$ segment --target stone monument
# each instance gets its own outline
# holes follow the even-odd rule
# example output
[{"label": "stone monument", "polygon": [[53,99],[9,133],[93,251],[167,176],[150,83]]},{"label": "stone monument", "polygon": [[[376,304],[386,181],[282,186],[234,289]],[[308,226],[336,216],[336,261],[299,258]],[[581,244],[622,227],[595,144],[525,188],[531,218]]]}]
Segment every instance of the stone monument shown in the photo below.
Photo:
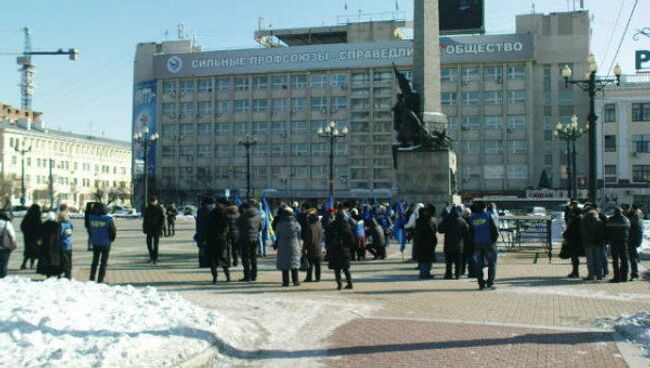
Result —
[{"label": "stone monument", "polygon": [[398,144],[393,147],[393,154],[397,175],[398,198],[405,201],[434,203],[440,209],[447,203],[460,204],[457,187],[457,167],[456,156],[452,149],[452,139],[446,135],[447,118],[441,111],[440,57],[439,40],[439,19],[438,0],[414,0],[414,73],[413,90],[406,78],[394,68],[401,92],[398,96],[397,103],[394,108],[394,128],[397,133]]}]

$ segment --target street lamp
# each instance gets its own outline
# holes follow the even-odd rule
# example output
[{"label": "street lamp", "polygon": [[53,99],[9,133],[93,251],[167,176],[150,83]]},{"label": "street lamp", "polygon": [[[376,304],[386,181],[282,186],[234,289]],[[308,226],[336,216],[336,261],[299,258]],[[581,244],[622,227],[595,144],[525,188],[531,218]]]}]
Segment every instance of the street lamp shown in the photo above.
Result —
[{"label": "street lamp", "polygon": [[597,92],[603,91],[606,86],[613,84],[620,85],[620,77],[622,73],[621,67],[617,64],[613,69],[613,73],[616,79],[596,78],[598,66],[593,53],[587,58],[588,72],[585,80],[572,80],[572,70],[567,64],[562,68],[561,73],[565,81],[565,87],[572,85],[576,85],[589,94],[589,102],[590,106],[588,118],[589,128],[589,160],[589,201],[596,202],[596,124],[598,117],[595,112],[595,96]]},{"label": "street lamp", "polygon": [[[578,126],[578,119],[576,115],[573,115],[570,124],[564,125],[558,122],[555,128],[554,135],[557,138],[565,140],[567,144],[567,187],[568,195],[574,199],[577,199],[577,190],[576,179],[577,175],[576,166],[576,140],[583,136],[585,132],[583,129]],[[589,129],[589,125],[587,125],[586,129]]]},{"label": "street lamp", "polygon": [[342,139],[346,137],[348,133],[348,128],[346,127],[339,131],[336,127],[335,121],[331,121],[325,128],[319,128],[317,131],[318,136],[323,139],[327,140],[329,143],[329,198],[333,198],[334,186],[334,144],[337,139]]},{"label": "street lamp", "polygon": [[143,145],[144,153],[144,205],[146,206],[148,202],[148,180],[149,182],[148,173],[148,152],[149,144],[158,141],[159,137],[158,133],[151,133],[148,127],[144,127],[141,131],[134,134],[133,138],[136,143]]},{"label": "street lamp", "polygon": [[26,148],[25,145],[25,141],[23,138],[20,145],[17,139],[14,149],[17,153],[21,155],[21,197],[20,202],[23,207],[25,206],[26,197],[25,178],[25,155],[31,151],[31,145]]},{"label": "street lamp", "polygon": [[245,147],[246,151],[246,183],[247,181],[246,188],[246,195],[247,201],[250,201],[250,189],[251,191],[250,178],[250,148],[258,144],[256,139],[251,139],[247,133],[245,140],[239,140],[238,144]]}]

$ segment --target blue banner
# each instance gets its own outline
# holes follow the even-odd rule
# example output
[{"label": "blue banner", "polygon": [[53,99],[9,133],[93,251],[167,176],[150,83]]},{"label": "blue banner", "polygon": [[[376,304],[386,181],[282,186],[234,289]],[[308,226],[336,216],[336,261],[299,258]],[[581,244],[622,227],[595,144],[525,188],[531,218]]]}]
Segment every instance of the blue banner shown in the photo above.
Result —
[{"label": "blue banner", "polygon": [[[156,80],[151,80],[138,83],[135,86],[133,100],[133,133],[142,132],[146,127],[149,131],[149,135],[157,132],[156,110],[156,92],[157,84]],[[133,150],[134,164],[134,177],[139,179],[144,173],[144,147],[140,144],[134,142]],[[151,142],[148,147],[147,158],[148,173],[152,178],[155,177],[156,157],[156,142]]]}]

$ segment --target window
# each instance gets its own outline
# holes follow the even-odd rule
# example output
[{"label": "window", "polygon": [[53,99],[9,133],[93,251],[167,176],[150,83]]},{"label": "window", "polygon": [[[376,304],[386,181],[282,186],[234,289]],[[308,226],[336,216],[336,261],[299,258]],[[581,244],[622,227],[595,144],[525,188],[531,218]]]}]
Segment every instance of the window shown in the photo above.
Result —
[{"label": "window", "polygon": [[650,165],[633,165],[633,181],[636,182],[650,182]]},{"label": "window", "polygon": [[562,88],[559,92],[559,104],[562,106],[570,106],[574,105],[574,93],[573,89],[566,89]]},{"label": "window", "polygon": [[306,109],[306,99],[304,98],[292,98],[291,101],[291,106],[292,112],[296,112],[305,111]]},{"label": "window", "polygon": [[335,96],[337,97],[332,97],[332,108],[337,110],[340,109],[346,109],[347,107],[347,97],[345,96]]},{"label": "window", "polygon": [[301,143],[293,143],[291,149],[292,147],[292,154],[295,156],[304,156],[308,155],[308,153],[307,144]]},{"label": "window", "polygon": [[486,130],[501,130],[502,128],[502,120],[503,120],[501,116],[485,116],[485,121],[484,126]]},{"label": "window", "polygon": [[209,145],[199,145],[197,151],[197,156],[200,157],[205,158],[210,157],[210,150],[211,146]]},{"label": "window", "polygon": [[247,100],[235,100],[234,103],[234,109],[235,113],[242,112],[247,112],[249,108],[249,101]]},{"label": "window", "polygon": [[292,121],[291,124],[292,135],[302,135],[307,134],[308,130],[308,125],[306,121]]},{"label": "window", "polygon": [[365,96],[369,95],[369,88],[352,88],[351,93],[352,96]]},{"label": "window", "polygon": [[193,146],[180,146],[180,152],[179,152],[181,157],[186,158],[193,157],[195,154],[195,147]]},{"label": "window", "polygon": [[297,89],[299,89],[306,88],[307,84],[307,79],[306,75],[295,75],[291,77],[291,82],[292,88]]},{"label": "window", "polygon": [[505,169],[504,165],[485,165],[484,168],[484,178],[487,179],[503,179],[505,175]]},{"label": "window", "polygon": [[234,124],[234,132],[235,136],[240,136],[242,137],[249,133],[249,125],[248,123],[242,122],[243,123],[238,123]]},{"label": "window", "polygon": [[288,85],[288,81],[286,76],[282,75],[278,76],[273,76],[272,79],[272,88],[276,90],[279,89],[287,89]]},{"label": "window", "polygon": [[462,175],[464,175],[462,177],[464,181],[468,181],[472,179],[478,179],[482,178],[481,167],[477,165],[463,165]]},{"label": "window", "polygon": [[230,84],[230,80],[228,79],[219,79],[215,82],[217,82],[217,91],[220,92],[225,92],[230,91],[231,86]]},{"label": "window", "polygon": [[325,148],[325,144],[323,143],[312,143],[311,146],[311,152],[312,156],[324,156],[326,153]]},{"label": "window", "polygon": [[522,104],[526,102],[526,91],[524,90],[510,90],[512,91],[508,91],[508,102],[511,104]]},{"label": "window", "polygon": [[605,152],[616,152],[617,143],[616,140],[616,135],[605,135],[604,139],[605,143]]},{"label": "window", "polygon": [[184,137],[196,136],[195,135],[195,125],[190,123],[191,124],[181,124],[180,127],[180,135]]},{"label": "window", "polygon": [[633,141],[633,152],[636,153],[650,153],[650,135],[633,135],[632,139]]},{"label": "window", "polygon": [[525,129],[526,127],[526,116],[524,115],[516,115],[514,116],[509,116],[508,119],[508,129],[517,130]]},{"label": "window", "polygon": [[463,92],[463,105],[468,106],[475,106],[479,104],[480,98],[480,93],[476,91],[472,91],[474,92]]},{"label": "window", "polygon": [[369,108],[369,100],[367,99],[353,99],[351,103],[351,106],[352,110],[368,110]]},{"label": "window", "polygon": [[307,166],[295,166],[291,168],[291,176],[300,179],[305,179],[309,177],[309,167]]},{"label": "window", "polygon": [[367,73],[353,73],[351,77],[352,83],[352,85],[368,84],[370,80],[369,74]]},{"label": "window", "polygon": [[286,134],[286,123],[284,122],[272,122],[271,125],[271,133],[274,135]]},{"label": "window", "polygon": [[253,101],[253,111],[256,113],[262,113],[267,112],[268,108],[268,100],[264,99],[256,99],[254,100]]},{"label": "window", "polygon": [[373,94],[377,96],[378,95],[392,95],[393,90],[392,89],[391,87],[374,87],[373,90]]},{"label": "window", "polygon": [[522,80],[526,78],[526,65],[521,64],[519,65],[509,65],[508,68],[508,80]]},{"label": "window", "polygon": [[502,102],[502,92],[500,91],[485,91],[484,96],[485,104],[490,105],[500,105]]},{"label": "window", "polygon": [[174,146],[169,146],[163,145],[162,148],[162,157],[165,158],[174,158],[176,155],[176,150]]},{"label": "window", "polygon": [[367,133],[368,131],[369,126],[368,122],[352,122],[350,128],[351,132],[354,133]]},{"label": "window", "polygon": [[616,122],[616,105],[612,103],[609,103],[604,105],[604,122]]},{"label": "window", "polygon": [[201,93],[211,93],[212,91],[212,80],[208,79],[202,79],[198,80],[198,92]]},{"label": "window", "polygon": [[633,103],[632,106],[632,120],[635,122],[646,121],[650,121],[650,103]]},{"label": "window", "polygon": [[247,77],[237,77],[239,78],[235,78],[235,82],[234,83],[235,87],[235,91],[245,91],[249,90],[250,84],[250,79]]},{"label": "window", "polygon": [[174,103],[163,103],[162,106],[162,114],[172,118],[176,116],[176,104]]},{"label": "window", "polygon": [[525,140],[510,140],[512,141],[507,141],[507,143],[508,153],[513,154],[523,154],[527,153],[527,141]]},{"label": "window", "polygon": [[488,66],[484,67],[484,77],[486,81],[501,82],[502,82],[503,78],[502,76],[503,72],[502,66]]},{"label": "window", "polygon": [[456,104],[456,92],[442,92],[441,95],[441,102],[443,106],[455,106]]},{"label": "window", "polygon": [[181,95],[190,94],[194,93],[194,81],[192,80],[182,80],[180,83],[180,89]]},{"label": "window", "polygon": [[212,125],[208,123],[201,123],[199,124],[198,125],[198,135],[202,137],[208,137],[211,135],[212,131]]},{"label": "window", "polygon": [[176,92],[176,82],[166,81],[162,83],[163,90],[163,94],[171,96],[175,96]]},{"label": "window", "polygon": [[526,165],[516,164],[518,165],[508,165],[507,168],[507,177],[510,179],[527,179],[528,177],[528,166]]},{"label": "window", "polygon": [[271,155],[275,157],[276,156],[287,156],[289,151],[288,148],[288,144],[279,144],[275,143],[271,145]]},{"label": "window", "polygon": [[215,148],[215,157],[220,158],[226,158],[230,156],[230,145],[217,145]]},{"label": "window", "polygon": [[217,104],[217,114],[220,115],[226,114],[230,112],[231,101],[218,101]]},{"label": "window", "polygon": [[336,74],[331,75],[331,84],[333,87],[336,86],[344,87],[347,86],[347,74],[338,73]]},{"label": "window", "polygon": [[334,145],[334,149],[335,155],[339,156],[346,155],[347,153],[347,144],[343,142],[336,142]]},{"label": "window", "polygon": [[487,154],[501,154],[503,151],[503,142],[499,140],[486,140],[484,143],[484,153]]},{"label": "window", "polygon": [[373,75],[373,81],[375,84],[390,83],[393,81],[393,72],[389,71],[375,71]]},{"label": "window", "polygon": [[251,124],[251,134],[254,135],[266,135],[268,132],[268,123],[264,122],[256,122]]},{"label": "window", "polygon": [[267,144],[259,144],[259,143],[251,147],[251,155],[254,156],[259,157],[263,157],[268,156],[269,152],[269,145]]},{"label": "window", "polygon": [[312,97],[311,100],[311,110],[314,111],[326,111],[327,109],[327,98],[325,97]]},{"label": "window", "polygon": [[375,110],[384,110],[391,109],[392,107],[392,102],[390,98],[374,98],[373,102],[373,106]]},{"label": "window", "polygon": [[262,77],[255,77],[253,80],[253,89],[258,91],[267,90],[268,88],[268,79],[267,75]]},{"label": "window", "polygon": [[461,128],[461,130],[467,131],[472,130],[480,130],[481,126],[480,125],[480,117],[476,116],[467,116],[463,117],[463,122]]},{"label": "window", "polygon": [[462,152],[465,154],[479,154],[481,148],[480,141],[463,141],[462,144]]},{"label": "window", "polygon": [[310,84],[311,88],[325,88],[327,85],[327,75],[325,74],[312,74],[310,77]]},{"label": "window", "polygon": [[212,115],[212,102],[210,101],[199,101],[197,105],[198,109],[198,114],[202,116],[208,116]]},{"label": "window", "polygon": [[287,100],[285,99],[273,99],[272,102],[271,112],[284,112],[286,109],[287,104]]},{"label": "window", "polygon": [[605,165],[605,182],[612,183],[616,183],[617,181],[617,166],[615,165]]},{"label": "window", "polygon": [[479,68],[475,67],[465,67],[467,68],[462,68],[462,82],[465,83],[473,82],[478,81],[479,77]]},{"label": "window", "polygon": [[194,104],[191,102],[183,102],[181,103],[180,104],[180,113],[181,117],[188,117],[193,116],[194,112]]},{"label": "window", "polygon": [[446,82],[453,82],[457,81],[458,77],[458,70],[455,68],[441,68],[441,81]]}]

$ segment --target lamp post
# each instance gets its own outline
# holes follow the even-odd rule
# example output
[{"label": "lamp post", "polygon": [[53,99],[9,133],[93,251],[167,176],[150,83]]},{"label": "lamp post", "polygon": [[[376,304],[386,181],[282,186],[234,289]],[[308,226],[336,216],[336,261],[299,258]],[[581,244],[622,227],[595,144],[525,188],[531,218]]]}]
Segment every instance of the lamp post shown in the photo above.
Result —
[{"label": "lamp post", "polygon": [[595,96],[597,92],[603,91],[606,86],[614,83],[620,86],[620,77],[622,73],[622,69],[618,64],[612,69],[616,79],[597,78],[596,75],[598,68],[594,55],[590,54],[587,61],[589,72],[584,80],[572,80],[572,71],[568,65],[563,66],[561,73],[565,81],[565,87],[572,85],[576,85],[589,94],[589,113],[588,117],[589,131],[589,183],[588,187],[589,191],[589,199],[592,203],[596,201],[596,132],[596,124],[598,117],[595,112]]},{"label": "lamp post", "polygon": [[317,131],[318,136],[323,139],[327,140],[329,144],[329,198],[333,198],[334,186],[334,144],[337,139],[342,139],[346,137],[348,133],[347,127],[343,128],[341,132],[336,128],[336,124],[332,121],[324,128],[326,129],[320,128]]},{"label": "lamp post", "polygon": [[25,176],[25,155],[31,151],[31,145],[26,148],[25,145],[25,141],[24,138],[21,142],[20,146],[17,140],[15,147],[13,147],[16,152],[21,155],[21,197],[20,202],[23,207],[25,206],[26,200]]},{"label": "lamp post", "polygon": [[238,144],[245,147],[246,151],[246,195],[247,201],[250,201],[250,192],[251,188],[250,181],[250,176],[251,178],[250,171],[251,168],[250,163],[250,147],[257,145],[257,139],[251,139],[247,133],[245,140],[239,140]]},{"label": "lamp post", "polygon": [[[557,138],[565,140],[567,144],[567,185],[568,195],[574,199],[577,199],[577,190],[576,179],[577,175],[576,168],[576,146],[575,144],[576,140],[583,136],[585,132],[583,129],[578,126],[578,119],[576,115],[573,115],[570,124],[564,125],[562,123],[558,123],[555,128],[554,134]],[[589,129],[589,125],[587,125],[586,129]]]},{"label": "lamp post", "polygon": [[159,137],[158,133],[151,133],[148,127],[144,127],[141,131],[134,134],[133,138],[136,143],[143,145],[144,153],[144,202],[144,206],[146,206],[148,202],[148,180],[149,182],[148,173],[148,152],[149,144],[158,141]]}]

